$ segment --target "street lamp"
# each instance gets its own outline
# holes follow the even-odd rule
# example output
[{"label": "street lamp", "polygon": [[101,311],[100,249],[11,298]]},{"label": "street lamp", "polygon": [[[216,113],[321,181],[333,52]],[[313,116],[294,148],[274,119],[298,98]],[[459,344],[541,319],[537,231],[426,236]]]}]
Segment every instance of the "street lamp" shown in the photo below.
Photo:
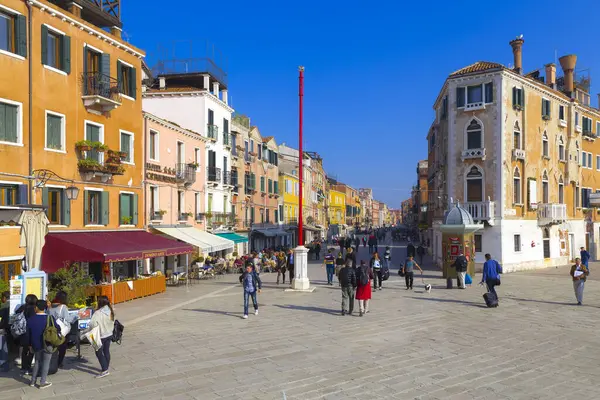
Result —
[{"label": "street lamp", "polygon": [[63,178],[54,172],[50,170],[45,169],[33,170],[32,174],[35,180],[34,188],[43,188],[50,179],[56,179],[71,183],[71,185],[65,189],[65,193],[68,200],[77,200],[80,189],[73,185],[74,181]]},{"label": "street lamp", "polygon": [[65,189],[65,193],[68,200],[77,200],[79,193],[79,188],[78,188],[74,186],[70,186]]}]

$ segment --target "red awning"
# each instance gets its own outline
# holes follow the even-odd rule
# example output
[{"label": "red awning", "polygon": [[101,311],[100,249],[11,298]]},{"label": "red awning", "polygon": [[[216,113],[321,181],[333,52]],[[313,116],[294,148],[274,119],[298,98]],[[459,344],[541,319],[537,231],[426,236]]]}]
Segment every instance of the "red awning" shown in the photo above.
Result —
[{"label": "red awning", "polygon": [[42,252],[41,269],[48,273],[52,273],[72,262],[80,261],[85,262],[117,262],[190,253],[193,251],[193,247],[185,243],[154,235],[144,231],[126,231],[110,232],[96,231],[94,232],[60,233],[50,233],[46,235],[44,248]]}]

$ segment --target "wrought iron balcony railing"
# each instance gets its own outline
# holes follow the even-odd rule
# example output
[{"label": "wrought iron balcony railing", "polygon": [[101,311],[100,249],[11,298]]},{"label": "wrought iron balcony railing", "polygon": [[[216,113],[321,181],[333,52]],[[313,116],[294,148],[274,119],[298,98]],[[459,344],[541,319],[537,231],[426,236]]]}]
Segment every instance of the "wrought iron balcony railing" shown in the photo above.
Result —
[{"label": "wrought iron balcony railing", "polygon": [[193,184],[196,180],[196,168],[194,165],[183,163],[176,163],[176,177],[179,182],[186,184]]},{"label": "wrought iron balcony railing", "polygon": [[218,139],[218,126],[216,125],[208,124],[207,127],[207,137],[212,140],[217,141]]},{"label": "wrought iron balcony railing", "polygon": [[216,167],[209,166],[208,168],[207,166],[207,181],[211,183],[218,183],[221,179],[221,169]]}]

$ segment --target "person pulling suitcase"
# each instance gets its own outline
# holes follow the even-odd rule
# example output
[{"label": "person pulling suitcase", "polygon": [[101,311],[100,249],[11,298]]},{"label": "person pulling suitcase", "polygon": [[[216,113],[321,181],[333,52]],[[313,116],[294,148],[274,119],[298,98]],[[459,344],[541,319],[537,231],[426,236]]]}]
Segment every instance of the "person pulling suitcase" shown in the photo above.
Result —
[{"label": "person pulling suitcase", "polygon": [[479,285],[483,285],[485,283],[488,292],[483,295],[485,302],[488,307],[498,307],[498,297],[496,292],[495,287],[501,285],[500,276],[502,272],[502,268],[499,263],[495,260],[491,258],[491,256],[488,252],[485,256],[486,261],[483,267],[482,279]]}]

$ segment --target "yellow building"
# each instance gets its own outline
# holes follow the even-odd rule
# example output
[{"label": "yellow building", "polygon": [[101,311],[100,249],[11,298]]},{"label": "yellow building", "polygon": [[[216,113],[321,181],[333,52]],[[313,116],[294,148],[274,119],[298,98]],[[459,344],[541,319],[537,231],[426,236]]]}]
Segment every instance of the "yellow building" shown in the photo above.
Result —
[{"label": "yellow building", "polygon": [[335,190],[329,190],[329,206],[328,210],[329,224],[332,225],[341,225],[345,224],[346,220],[346,194],[343,192]]},{"label": "yellow building", "polygon": [[283,195],[283,209],[282,222],[285,224],[294,224],[298,222],[299,208],[299,181],[297,176],[286,173],[280,173],[279,180],[279,185]]}]

